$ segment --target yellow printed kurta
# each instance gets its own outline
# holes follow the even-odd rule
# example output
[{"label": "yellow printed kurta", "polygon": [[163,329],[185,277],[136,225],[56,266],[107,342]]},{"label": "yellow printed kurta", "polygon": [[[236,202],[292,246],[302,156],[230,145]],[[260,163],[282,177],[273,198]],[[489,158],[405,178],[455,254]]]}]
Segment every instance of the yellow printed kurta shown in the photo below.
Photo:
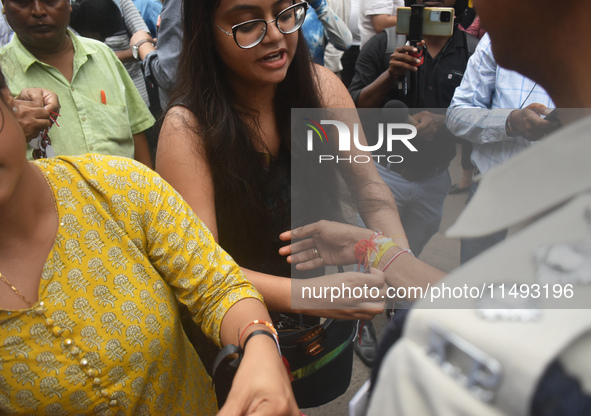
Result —
[{"label": "yellow printed kurta", "polygon": [[229,256],[215,242],[208,230],[176,192],[158,175],[131,159],[97,155],[86,155],[82,157],[65,157],[35,162],[47,177],[55,197],[60,224],[54,244],[43,270],[38,302],[31,309],[19,311],[0,310],[0,414],[64,415],[77,414],[122,415],[208,415],[216,413],[216,406],[211,381],[184,333],[178,318],[177,301],[186,304],[205,334],[219,344],[220,323],[226,311],[238,300],[248,297],[261,298]]}]

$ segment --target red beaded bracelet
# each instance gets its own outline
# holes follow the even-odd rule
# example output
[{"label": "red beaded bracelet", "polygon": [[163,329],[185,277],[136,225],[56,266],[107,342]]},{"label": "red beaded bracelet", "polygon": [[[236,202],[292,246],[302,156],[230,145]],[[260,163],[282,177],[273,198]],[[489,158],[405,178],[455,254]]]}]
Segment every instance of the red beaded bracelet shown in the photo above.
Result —
[{"label": "red beaded bracelet", "polygon": [[242,332],[239,336],[238,343],[239,347],[241,345],[241,341],[246,331],[250,326],[258,324],[264,325],[268,327],[276,338],[278,338],[278,334],[276,330],[272,324],[264,320],[255,320],[251,322],[242,330]]}]

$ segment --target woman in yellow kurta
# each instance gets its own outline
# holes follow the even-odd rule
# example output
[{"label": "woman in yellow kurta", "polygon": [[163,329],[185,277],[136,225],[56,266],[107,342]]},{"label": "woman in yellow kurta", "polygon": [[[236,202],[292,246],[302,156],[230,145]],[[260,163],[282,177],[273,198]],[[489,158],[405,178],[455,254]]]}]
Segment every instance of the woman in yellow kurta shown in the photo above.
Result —
[{"label": "woman in yellow kurta", "polygon": [[[244,332],[242,342],[253,330],[269,329],[261,324],[248,325],[257,319],[270,321],[258,294],[230,257],[217,245],[208,230],[173,189],[156,174],[134,160],[96,155],[50,159],[29,163],[25,157],[26,141],[12,113],[12,99],[2,78],[0,149],[0,374],[0,414],[70,414],[211,415],[217,411],[211,381],[183,332],[178,316],[178,301],[187,305],[205,334],[219,344],[239,343],[238,335]],[[249,341],[226,405],[219,414],[298,414],[286,373],[272,337],[254,335]]]}]

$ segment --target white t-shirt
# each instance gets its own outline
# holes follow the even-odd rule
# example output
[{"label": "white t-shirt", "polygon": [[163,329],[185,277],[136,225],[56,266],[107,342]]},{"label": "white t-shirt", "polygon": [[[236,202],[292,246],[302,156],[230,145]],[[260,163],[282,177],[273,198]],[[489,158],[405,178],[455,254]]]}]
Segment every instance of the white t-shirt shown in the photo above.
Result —
[{"label": "white t-shirt", "polygon": [[361,48],[372,36],[376,34],[371,23],[371,17],[369,16],[382,14],[389,15],[395,15],[398,7],[404,7],[404,0],[360,0],[359,19],[359,28],[361,36]]}]

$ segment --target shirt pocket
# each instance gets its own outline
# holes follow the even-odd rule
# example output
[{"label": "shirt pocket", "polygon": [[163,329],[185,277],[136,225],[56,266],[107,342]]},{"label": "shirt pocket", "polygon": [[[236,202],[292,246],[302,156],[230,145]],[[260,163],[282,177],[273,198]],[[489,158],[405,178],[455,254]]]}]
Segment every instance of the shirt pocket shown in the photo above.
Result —
[{"label": "shirt pocket", "polygon": [[456,88],[460,85],[463,78],[464,73],[455,70],[451,70],[448,74],[447,76],[447,80],[448,80],[452,88]]},{"label": "shirt pocket", "polygon": [[108,140],[123,143],[132,140],[133,136],[128,115],[127,107],[123,105],[112,104],[102,105],[102,104],[97,107],[100,112],[102,123],[101,127],[103,136]]}]

